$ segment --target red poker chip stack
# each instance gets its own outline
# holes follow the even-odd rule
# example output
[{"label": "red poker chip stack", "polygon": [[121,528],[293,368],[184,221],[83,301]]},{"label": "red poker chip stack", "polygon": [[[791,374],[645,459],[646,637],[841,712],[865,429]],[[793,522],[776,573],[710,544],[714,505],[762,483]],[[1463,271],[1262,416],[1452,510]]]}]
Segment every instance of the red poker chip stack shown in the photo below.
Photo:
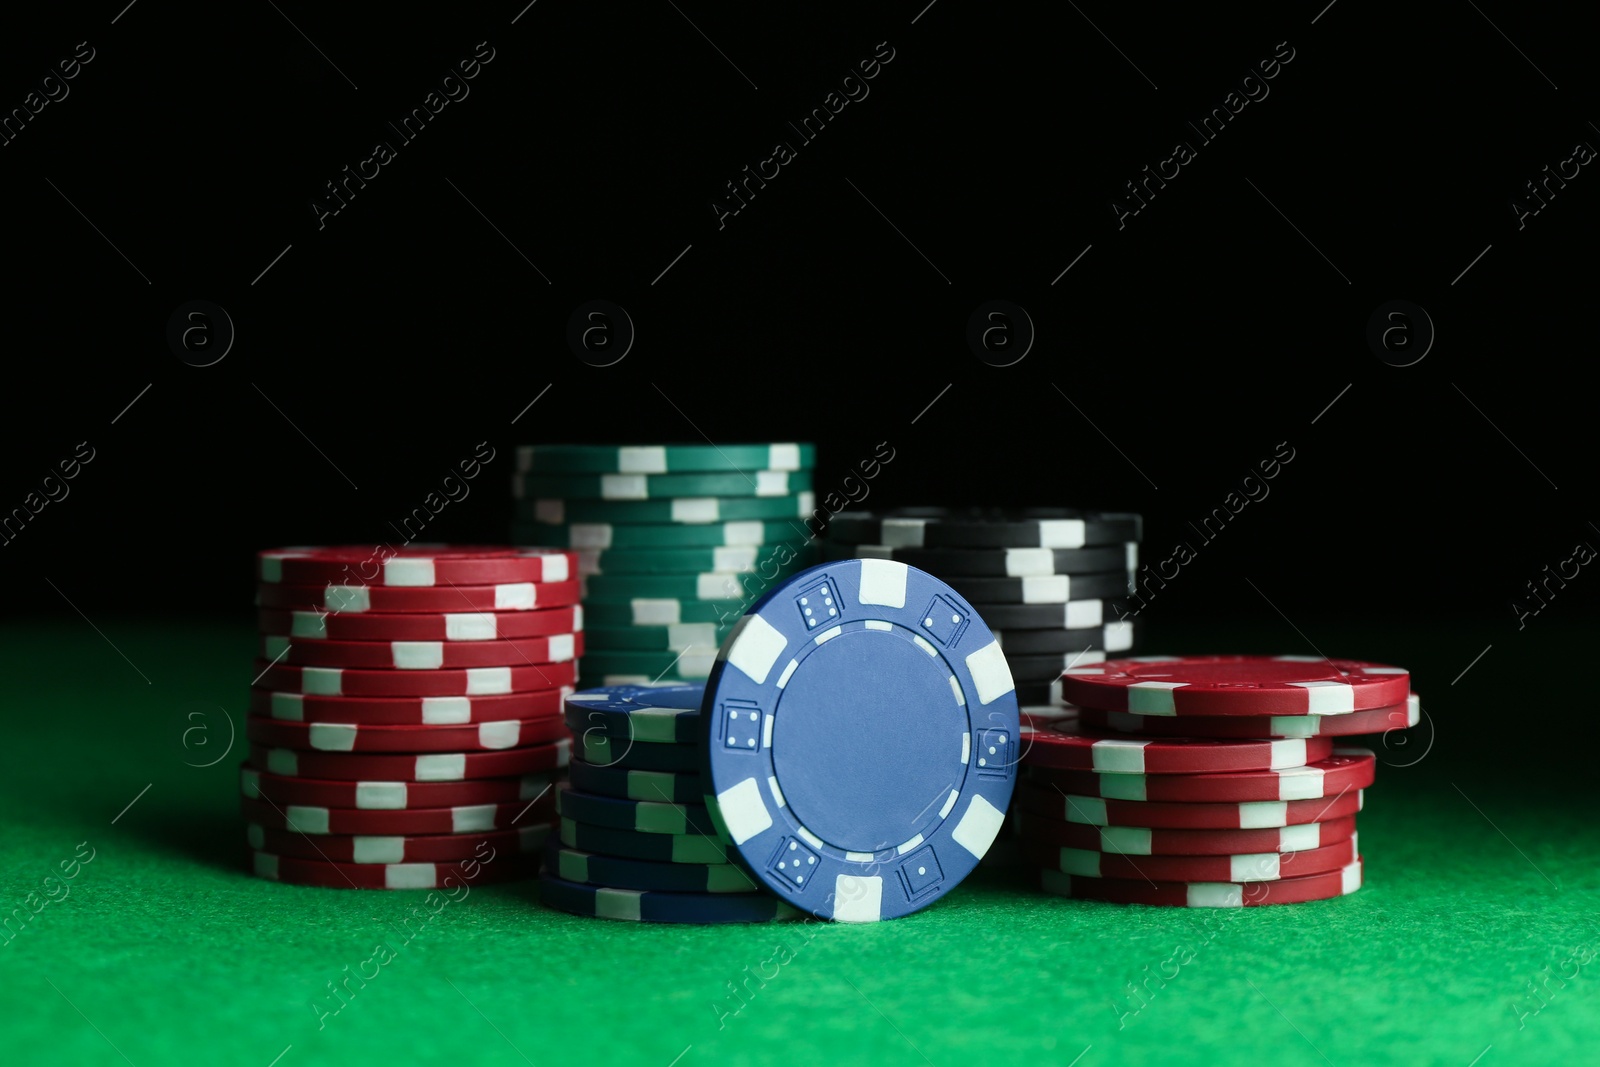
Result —
[{"label": "red poker chip stack", "polygon": [[241,801],[255,874],[272,880],[336,888],[447,888],[533,876],[556,817],[553,784],[568,762],[572,740],[561,715],[585,641],[575,556],[563,550],[483,546],[412,545],[404,548],[312,547],[262,551],[257,560],[260,645],[247,722],[249,756],[241,768]]},{"label": "red poker chip stack", "polygon": [[1421,711],[1406,670],[1378,664],[1318,657],[1208,656],[1126,658],[1067,670],[1059,681],[1063,702],[1059,717],[1023,716],[1024,775],[1011,808],[1027,859],[1041,868],[1041,888],[1057,895],[1116,903],[1195,907],[1235,907],[1329,899],[1356,891],[1363,877],[1355,823],[1377,763],[1371,750],[1344,746],[1341,739],[1415,726]]}]

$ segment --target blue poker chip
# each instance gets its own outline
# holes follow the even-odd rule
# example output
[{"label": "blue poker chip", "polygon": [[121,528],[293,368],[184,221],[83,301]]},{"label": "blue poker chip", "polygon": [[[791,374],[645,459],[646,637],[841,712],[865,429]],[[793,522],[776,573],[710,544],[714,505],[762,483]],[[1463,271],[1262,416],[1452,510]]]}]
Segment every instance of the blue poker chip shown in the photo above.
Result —
[{"label": "blue poker chip", "polygon": [[547,906],[579,915],[619,920],[672,923],[746,923],[765,922],[799,917],[797,911],[780,900],[766,893],[714,894],[659,892],[609,888],[577,883],[547,873],[540,876],[540,899]]},{"label": "blue poker chip", "polygon": [[618,767],[595,766],[574,758],[568,765],[569,778],[575,788],[587,793],[633,800],[703,804],[704,791],[699,774],[694,772],[682,772],[634,770]]},{"label": "blue poker chip", "polygon": [[796,575],[768,593],[737,623],[721,650],[705,690],[702,775],[709,808],[734,846],[730,851],[783,900],[820,917],[859,922],[906,916],[944,895],[976,866],[1001,829],[1015,781],[1019,731],[1018,703],[1005,657],[982,617],[946,583],[900,561],[869,559],[827,563]]},{"label": "blue poker chip", "polygon": [[698,745],[639,741],[626,738],[613,738],[594,728],[588,728],[576,737],[573,751],[589,764],[610,768],[687,773],[698,772],[701,764]]},{"label": "blue poker chip", "polygon": [[620,685],[581,690],[565,700],[565,719],[569,728],[579,734],[596,731],[605,736],[659,743],[698,743],[700,735],[699,720],[704,687],[702,683],[661,686]]},{"label": "blue poker chip", "polygon": [[631,830],[644,833],[713,835],[716,831],[706,809],[702,805],[617,798],[586,793],[574,788],[570,783],[558,783],[555,788],[557,813],[588,825]]},{"label": "blue poker chip", "polygon": [[731,864],[663,863],[615,857],[556,846],[553,840],[545,853],[545,869],[570,882],[624,889],[676,892],[709,893],[765,893],[764,887],[744,868]]}]

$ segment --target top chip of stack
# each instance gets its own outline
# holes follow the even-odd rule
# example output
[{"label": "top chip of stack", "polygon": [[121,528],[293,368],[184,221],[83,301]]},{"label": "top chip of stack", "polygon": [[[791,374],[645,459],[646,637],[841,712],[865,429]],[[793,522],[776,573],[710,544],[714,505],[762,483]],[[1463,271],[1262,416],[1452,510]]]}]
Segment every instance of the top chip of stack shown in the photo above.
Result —
[{"label": "top chip of stack", "polygon": [[872,512],[842,512],[830,520],[826,558],[876,558],[900,561],[940,577],[971,602],[992,628],[1007,658],[1023,708],[1039,712],[1059,701],[1057,680],[1063,669],[1101,662],[1107,654],[1130,651],[1135,637],[1133,622],[1118,619],[1112,601],[1131,592],[1143,522],[1140,515],[1058,508],[998,509],[958,509],[921,507]]},{"label": "top chip of stack", "polygon": [[559,444],[522,446],[516,451],[514,541],[574,548],[590,625],[581,687],[704,680],[727,629],[772,583],[814,562],[812,473],[815,446],[801,443],[612,445]]}]

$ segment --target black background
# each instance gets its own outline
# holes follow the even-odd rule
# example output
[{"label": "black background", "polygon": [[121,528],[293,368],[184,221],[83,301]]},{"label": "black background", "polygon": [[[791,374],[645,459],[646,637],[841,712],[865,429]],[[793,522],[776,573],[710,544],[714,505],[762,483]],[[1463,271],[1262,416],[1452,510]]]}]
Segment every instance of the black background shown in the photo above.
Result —
[{"label": "black background", "polygon": [[[0,154],[9,357],[0,504],[9,512],[85,439],[97,458],[4,548],[7,611],[19,616],[167,614],[247,616],[253,550],[283,543],[377,542],[483,440],[499,451],[466,500],[447,507],[427,532],[435,540],[504,539],[512,445],[532,441],[816,440],[820,498],[886,441],[896,456],[869,484],[868,504],[1067,504],[1143,511],[1150,562],[1184,539],[1199,551],[1144,613],[1151,626],[1256,622],[1296,653],[1324,621],[1470,627],[1439,664],[1464,667],[1482,644],[1538,641],[1534,628],[1592,609],[1596,581],[1583,571],[1520,631],[1512,602],[1583,540],[1592,543],[1592,232],[1600,191],[1586,168],[1520,231],[1510,204],[1522,183],[1599,138],[1587,41],[1559,10],[1343,1],[1258,7],[908,3],[857,5],[576,4],[321,8],[294,2],[195,6],[116,1],[52,10],[0,39],[0,107],[10,109],[85,39],[96,57]],[[346,164],[353,166],[481,40],[495,51],[469,88],[320,230],[310,204]],[[894,53],[855,101],[721,229],[711,204],[745,164],[754,165],[883,41]],[[231,353],[211,368],[186,366],[164,340],[172,310],[194,298],[221,304],[238,330]],[[619,365],[587,366],[564,341],[572,309],[599,297],[627,308],[639,336]],[[987,366],[965,344],[967,316],[994,297],[1026,307],[1038,339],[1016,366]],[[1424,306],[1439,335],[1425,360],[1397,369],[1366,345],[1368,315],[1393,298]],[[1212,544],[1190,529],[1283,441],[1296,457]],[[1295,55],[1212,144],[1187,128],[1282,43]],[[1199,156],[1120,229],[1110,203],[1182,138]]]}]

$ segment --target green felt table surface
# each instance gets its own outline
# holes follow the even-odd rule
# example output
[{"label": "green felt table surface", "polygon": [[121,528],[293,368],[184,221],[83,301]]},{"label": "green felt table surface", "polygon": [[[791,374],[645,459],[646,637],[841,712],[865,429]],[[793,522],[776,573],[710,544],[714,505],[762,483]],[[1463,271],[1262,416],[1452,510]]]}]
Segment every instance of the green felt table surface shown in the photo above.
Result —
[{"label": "green felt table surface", "polygon": [[[935,905],[909,918],[863,927],[810,922],[758,927],[656,926],[579,918],[542,909],[531,884],[481,888],[404,931],[423,894],[316,890],[263,882],[246,873],[235,769],[254,639],[248,620],[218,625],[76,618],[2,631],[6,742],[0,746],[0,914],[13,917],[0,951],[0,1061],[9,1064],[542,1064],[1045,1064],[1499,1065],[1593,1063],[1600,1040],[1600,958],[1600,895],[1600,837],[1589,707],[1568,716],[1584,726],[1555,735],[1540,729],[1540,706],[1568,692],[1551,664],[1590,670],[1595,633],[1568,629],[1506,639],[1456,683],[1450,681],[1484,643],[1467,632],[1389,624],[1314,628],[1329,653],[1407,663],[1431,718],[1407,746],[1388,745],[1359,829],[1368,884],[1338,901],[1227,912],[1093,905],[1042,895],[1023,872],[984,869]],[[1276,619],[1259,634],[1169,631],[1185,647],[1303,650]],[[33,914],[26,901],[81,845],[94,859],[78,868],[68,895]],[[329,1013],[328,983],[341,981],[384,942],[394,958]],[[1542,690],[1510,697],[1537,670]]]}]

